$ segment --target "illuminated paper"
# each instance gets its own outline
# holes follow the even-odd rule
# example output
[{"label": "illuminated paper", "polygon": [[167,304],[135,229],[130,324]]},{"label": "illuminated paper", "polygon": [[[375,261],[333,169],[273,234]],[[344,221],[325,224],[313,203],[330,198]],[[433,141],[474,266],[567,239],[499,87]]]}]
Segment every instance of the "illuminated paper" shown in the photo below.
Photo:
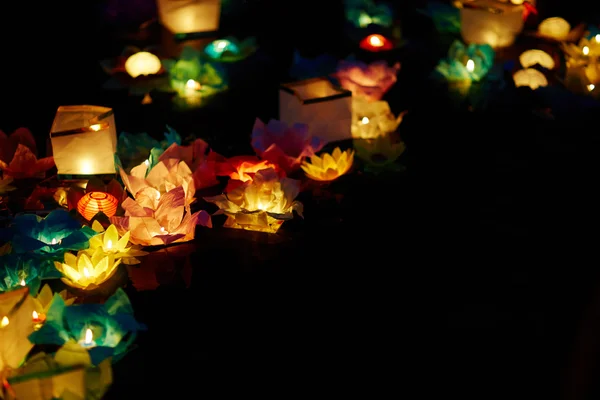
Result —
[{"label": "illuminated paper", "polygon": [[516,87],[528,87],[534,90],[538,89],[540,87],[544,87],[548,85],[548,82],[544,74],[537,70],[532,68],[528,68],[517,71],[513,75],[513,79]]},{"label": "illuminated paper", "polygon": [[9,135],[0,130],[0,161],[4,161],[6,164],[11,162],[19,144],[29,148],[34,155],[37,155],[37,147],[35,139],[29,129],[21,127],[17,129]]},{"label": "illuminated paper", "polygon": [[473,44],[487,44],[494,48],[498,48],[511,46],[524,27],[524,14],[526,10],[524,5],[520,5],[492,0],[464,0],[460,2],[462,6],[460,9],[461,25],[461,34],[466,43]]},{"label": "illuminated paper", "polygon": [[177,143],[172,144],[159,156],[158,161],[164,161],[170,159],[180,160],[186,163],[192,171],[194,186],[196,190],[207,188],[219,184],[215,170],[217,164],[225,158],[209,149],[208,143],[201,139],[195,139],[190,145],[184,146]]},{"label": "illuminated paper", "polygon": [[10,369],[19,367],[33,346],[28,337],[33,331],[32,314],[34,310],[33,298],[29,294],[29,289],[26,287],[1,294],[0,295],[0,376],[8,367]]},{"label": "illuminated paper", "polygon": [[89,255],[93,255],[99,248],[105,255],[113,255],[117,259],[122,260],[123,264],[130,265],[139,264],[140,262],[136,257],[146,256],[148,253],[141,250],[139,246],[129,244],[130,232],[128,231],[120,235],[115,225],[111,225],[105,230],[98,221],[94,221],[92,227],[98,234],[90,239],[90,247],[86,251]]},{"label": "illuminated paper", "polygon": [[159,19],[162,25],[173,33],[187,33],[210,32],[217,31],[219,27],[221,4],[221,0],[157,0]]},{"label": "illuminated paper", "polygon": [[5,176],[7,177],[0,177],[0,195],[3,194],[16,190],[16,187],[12,186],[11,184],[12,184],[14,180],[15,179],[9,176]]},{"label": "illuminated paper", "polygon": [[374,139],[354,139],[353,145],[356,152],[356,156],[366,164],[366,169],[376,173],[386,171],[398,171],[402,169],[396,162],[400,156],[404,153],[406,146],[395,134],[381,135]]},{"label": "illuminated paper", "polygon": [[318,181],[327,182],[332,181],[347,173],[352,166],[354,158],[354,150],[347,150],[342,152],[340,148],[337,146],[331,154],[325,153],[320,156],[314,155],[310,157],[310,163],[305,161],[302,165],[302,168],[308,178]]},{"label": "illuminated paper", "polygon": [[535,49],[531,49],[524,52],[519,56],[519,60],[523,68],[529,68],[538,65],[549,70],[554,69],[555,65],[554,60],[551,55],[547,53],[542,50]]},{"label": "illuminated paper", "polygon": [[352,92],[354,97],[362,97],[370,101],[376,101],[381,99],[397,81],[397,75],[401,65],[398,63],[390,67],[387,62],[383,61],[374,62],[369,65],[359,61],[341,61],[338,66],[335,76],[339,81],[341,86]]},{"label": "illuminated paper", "polygon": [[90,256],[85,251],[81,251],[76,255],[69,253],[65,253],[63,262],[55,262],[56,269],[63,274],[62,281],[69,286],[79,289],[86,290],[93,290],[113,276],[122,260],[117,258],[112,254],[105,254],[101,248],[97,248],[95,252]]},{"label": "illuminated paper", "polygon": [[59,175],[98,175],[115,173],[114,156],[116,151],[117,137],[114,116],[111,108],[96,106],[82,105],[80,106],[62,106],[58,108],[52,127],[50,135],[54,159]]},{"label": "illuminated paper", "polygon": [[5,177],[12,177],[16,179],[31,178],[44,178],[46,171],[53,167],[55,164],[53,157],[47,157],[38,159],[29,147],[21,144],[18,144],[10,164],[0,160],[0,170],[2,170]]},{"label": "illuminated paper", "polygon": [[263,169],[271,168],[278,172],[281,177],[285,177],[285,171],[281,169],[278,165],[266,159],[260,159],[254,156],[236,156],[225,160],[218,164],[217,168],[218,168],[217,174],[221,176],[227,176],[230,178],[224,191],[226,193],[231,191],[245,182],[252,181],[254,177],[254,174]]},{"label": "illuminated paper", "polygon": [[337,141],[351,138],[352,104],[352,93],[345,89],[334,86],[327,78],[315,78],[281,85],[279,95],[279,117],[280,121],[290,125],[297,123],[307,124],[312,134],[327,142]]},{"label": "illuminated paper", "polygon": [[352,134],[353,138],[359,138],[370,139],[396,131],[401,123],[406,112],[402,113],[397,117],[393,114],[387,101],[379,101],[369,102],[362,98],[353,98],[353,115]]}]

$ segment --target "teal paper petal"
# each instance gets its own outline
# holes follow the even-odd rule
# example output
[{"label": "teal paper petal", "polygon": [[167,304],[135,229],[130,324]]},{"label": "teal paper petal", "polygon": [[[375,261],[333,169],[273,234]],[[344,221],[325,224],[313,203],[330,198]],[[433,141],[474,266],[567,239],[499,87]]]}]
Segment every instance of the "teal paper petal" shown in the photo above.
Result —
[{"label": "teal paper petal", "polygon": [[427,3],[426,9],[418,10],[420,13],[425,15],[431,19],[437,31],[441,33],[446,33],[459,34],[461,29],[460,12],[457,8],[447,4],[436,1],[431,1]]},{"label": "teal paper petal", "polygon": [[43,272],[36,259],[23,255],[12,253],[6,255],[0,256],[0,292],[4,292],[21,288],[23,283],[29,288],[30,292],[34,294],[38,292],[41,284],[41,280],[43,276]]},{"label": "teal paper petal", "polygon": [[[492,47],[488,45],[481,45],[471,44],[467,47],[459,41],[454,41],[449,49],[447,59],[440,61],[435,71],[450,81],[459,81],[466,80],[479,81],[485,77],[494,64],[495,53]],[[469,71],[466,67],[468,60],[474,61],[474,71]]]}]

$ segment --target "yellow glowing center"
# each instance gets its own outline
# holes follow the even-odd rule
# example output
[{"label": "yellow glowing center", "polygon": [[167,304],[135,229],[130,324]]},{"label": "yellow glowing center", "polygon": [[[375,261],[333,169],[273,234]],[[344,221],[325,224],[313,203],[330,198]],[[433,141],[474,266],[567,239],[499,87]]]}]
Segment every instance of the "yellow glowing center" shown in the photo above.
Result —
[{"label": "yellow glowing center", "polygon": [[89,128],[94,131],[98,131],[101,130],[102,126],[101,124],[93,124],[95,125],[91,125]]},{"label": "yellow glowing center", "polygon": [[595,39],[596,43],[600,43],[600,34],[596,34],[598,35],[595,35]]},{"label": "yellow glowing center", "polygon": [[364,125],[369,123],[370,121],[368,117],[363,117],[361,121],[362,124]]},{"label": "yellow glowing center", "polygon": [[147,158],[144,162],[144,164],[148,167],[150,164],[149,160]]},{"label": "yellow glowing center", "polygon": [[112,249],[113,243],[112,245],[112,240],[108,240],[107,243],[106,247],[108,250]]},{"label": "yellow glowing center", "polygon": [[61,240],[57,240],[56,238],[53,238],[50,244],[53,245],[60,244],[61,242]]},{"label": "yellow glowing center", "polygon": [[475,68],[475,64],[473,60],[471,59],[469,59],[466,64],[466,68],[468,72],[473,72]]},{"label": "yellow glowing center", "polygon": [[134,78],[135,78],[141,75],[152,75],[158,73],[161,69],[161,62],[159,58],[155,55],[151,53],[147,52],[139,52],[130,56],[125,63],[125,68],[128,74]]},{"label": "yellow glowing center", "polygon": [[9,320],[7,316],[3,316],[1,321],[0,322],[0,328],[4,328],[5,327],[9,324]]},{"label": "yellow glowing center", "polygon": [[587,87],[590,92],[594,90],[595,89],[595,85],[593,84],[589,84]]},{"label": "yellow glowing center", "polygon": [[369,40],[370,45],[376,47],[381,47],[383,46],[383,42],[380,37],[376,36],[371,36]]},{"label": "yellow glowing center", "polygon": [[26,283],[24,279],[21,279],[20,284],[22,286],[26,286]]},{"label": "yellow glowing center", "polygon": [[588,55],[590,50],[588,46],[584,46],[582,49],[583,56],[584,55]]},{"label": "yellow glowing center", "polygon": [[186,83],[186,88],[190,89],[191,90],[200,90],[201,88],[201,84],[198,82],[192,79],[189,79]]},{"label": "yellow glowing center", "polygon": [[39,317],[38,313],[34,310],[32,313],[32,318],[35,320],[37,320]]},{"label": "yellow glowing center", "polygon": [[88,175],[92,173],[92,164],[87,160],[82,160],[80,164],[80,166],[81,174],[86,175]]},{"label": "yellow glowing center", "polygon": [[161,196],[160,192],[157,192],[156,195],[156,200],[159,200]]},{"label": "yellow glowing center", "polygon": [[166,233],[166,231],[164,227],[160,227],[160,232],[162,233]]},{"label": "yellow glowing center", "polygon": [[83,275],[87,278],[91,277],[90,271],[89,271],[87,267],[86,269],[84,266],[83,271]]},{"label": "yellow glowing center", "polygon": [[91,329],[87,328],[85,333],[84,342],[86,344],[92,344],[93,338],[93,334]]},{"label": "yellow glowing center", "polygon": [[223,40],[219,41],[217,41],[216,46],[218,50],[223,51],[224,51],[228,44],[227,41]]}]

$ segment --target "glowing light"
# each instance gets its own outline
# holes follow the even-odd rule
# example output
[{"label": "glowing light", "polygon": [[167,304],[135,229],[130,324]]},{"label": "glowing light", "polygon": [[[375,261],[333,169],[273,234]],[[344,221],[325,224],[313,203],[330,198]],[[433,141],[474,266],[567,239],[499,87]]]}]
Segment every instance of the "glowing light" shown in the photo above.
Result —
[{"label": "glowing light", "polygon": [[590,92],[594,90],[595,89],[595,85],[594,84],[591,84],[587,85],[588,92],[589,90]]},{"label": "glowing light", "polygon": [[24,279],[21,279],[20,284],[22,286],[26,286],[26,283]]},{"label": "glowing light", "polygon": [[91,163],[87,160],[82,160],[81,162],[80,169],[81,173],[85,175],[91,174],[92,172],[92,167]]},{"label": "glowing light", "polygon": [[372,35],[369,39],[369,43],[374,47],[381,47],[384,45],[383,41],[380,36],[376,35]]},{"label": "glowing light", "polygon": [[108,248],[106,249],[110,249],[108,250],[112,249],[112,244],[113,246],[112,240],[108,240],[107,243],[106,247]]},{"label": "glowing light", "polygon": [[144,164],[148,167],[150,164],[150,162],[147,158],[144,162]]},{"label": "glowing light", "polygon": [[3,316],[1,321],[0,322],[0,328],[3,328],[9,325],[9,320],[7,316]]},{"label": "glowing light", "polygon": [[600,34],[596,34],[598,35],[595,35],[595,39],[596,43],[600,43]]},{"label": "glowing light", "polygon": [[94,131],[100,131],[102,129],[102,125],[100,124],[93,124],[95,125],[91,125],[89,128]]},{"label": "glowing light", "polygon": [[87,278],[91,277],[90,270],[89,272],[88,268],[83,268],[83,275]]},{"label": "glowing light", "polygon": [[32,317],[34,321],[35,320],[39,319],[39,317],[38,313],[34,310],[32,313]]},{"label": "glowing light", "polygon": [[61,240],[57,240],[56,238],[53,238],[50,244],[53,245],[60,244],[61,242]]},{"label": "glowing light", "polygon": [[228,42],[224,40],[220,40],[215,43],[215,44],[218,50],[223,51],[225,50],[228,45]]},{"label": "glowing light", "polygon": [[198,82],[192,79],[189,79],[186,83],[186,88],[192,90],[196,90],[196,91],[201,89],[201,84]]},{"label": "glowing light", "polygon": [[466,68],[468,72],[473,72],[475,68],[475,64],[473,60],[471,59],[469,59],[466,64]]},{"label": "glowing light", "polygon": [[139,76],[150,75],[157,74],[161,69],[161,62],[159,58],[155,55],[151,53],[143,51],[145,52],[139,52],[130,56],[125,63],[125,68],[127,72],[131,77],[135,78]]},{"label": "glowing light", "polygon": [[162,233],[166,233],[166,231],[164,227],[160,227],[160,232]]},{"label": "glowing light", "polygon": [[365,125],[369,123],[370,121],[368,117],[363,117],[361,121],[362,124]]},{"label": "glowing light", "polygon": [[92,344],[93,340],[93,333],[91,329],[87,328],[85,334],[84,343],[89,345]]},{"label": "glowing light", "polygon": [[584,46],[582,49],[583,56],[584,55],[588,55],[590,51],[589,47],[588,46]]}]

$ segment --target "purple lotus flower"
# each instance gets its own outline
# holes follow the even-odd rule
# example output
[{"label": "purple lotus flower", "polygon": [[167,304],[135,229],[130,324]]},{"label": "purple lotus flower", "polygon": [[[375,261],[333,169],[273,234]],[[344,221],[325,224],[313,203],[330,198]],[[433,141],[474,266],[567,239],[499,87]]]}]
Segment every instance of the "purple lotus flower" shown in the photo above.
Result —
[{"label": "purple lotus flower", "polygon": [[362,97],[370,101],[374,101],[381,100],[384,95],[397,81],[397,74],[401,66],[399,62],[390,67],[385,61],[378,61],[368,64],[358,61],[341,61],[334,76],[337,78],[341,86],[352,92],[354,96]]}]

